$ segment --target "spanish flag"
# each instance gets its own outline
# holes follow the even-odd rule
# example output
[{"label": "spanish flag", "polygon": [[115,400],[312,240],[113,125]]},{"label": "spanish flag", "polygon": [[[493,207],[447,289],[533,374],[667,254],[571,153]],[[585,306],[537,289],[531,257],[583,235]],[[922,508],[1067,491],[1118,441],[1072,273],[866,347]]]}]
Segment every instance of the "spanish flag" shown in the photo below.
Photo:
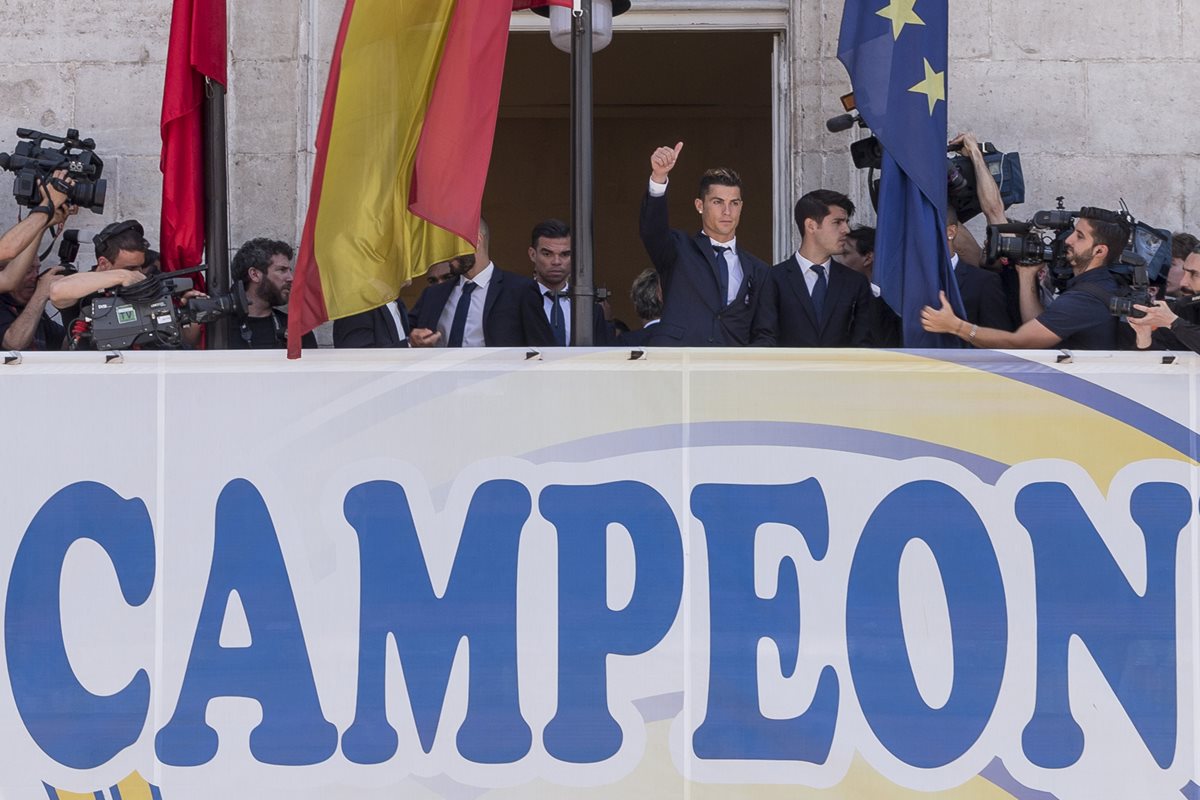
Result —
[{"label": "spanish flag", "polygon": [[[347,0],[332,59],[318,135],[310,201],[296,265],[288,323],[289,358],[299,357],[301,336],[326,321],[376,308],[396,299],[403,285],[434,263],[473,252],[492,147],[513,3],[505,0]],[[546,0],[517,0],[520,8],[546,4]]]}]

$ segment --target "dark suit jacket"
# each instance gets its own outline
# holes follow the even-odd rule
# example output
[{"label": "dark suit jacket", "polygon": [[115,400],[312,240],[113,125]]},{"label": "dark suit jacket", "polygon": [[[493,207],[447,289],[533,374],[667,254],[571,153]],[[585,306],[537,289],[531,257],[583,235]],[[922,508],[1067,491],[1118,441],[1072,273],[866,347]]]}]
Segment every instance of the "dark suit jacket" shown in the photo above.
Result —
[{"label": "dark suit jacket", "polygon": [[967,321],[988,328],[1009,331],[1015,330],[1016,324],[1010,315],[1006,296],[999,276],[981,268],[964,262],[960,260],[954,271],[962,300]]},{"label": "dark suit jacket", "polygon": [[754,326],[754,344],[760,346],[805,347],[866,347],[872,345],[872,324],[876,316],[873,306],[875,299],[866,277],[835,261],[831,261],[826,295],[821,316],[818,320],[799,262],[794,254],[787,260],[771,267]]},{"label": "dark suit jacket", "polygon": [[[529,296],[532,279],[504,271],[496,266],[488,286],[483,315],[484,342],[490,347],[548,346],[529,315]],[[457,283],[453,280],[429,286],[423,291],[412,311],[413,327],[437,330],[439,320],[453,290]]]},{"label": "dark suit jacket", "polygon": [[[533,335],[530,346],[556,347],[553,331],[545,312],[544,296],[540,284],[532,280],[525,312],[529,319],[529,328]],[[616,344],[616,335],[612,325],[604,316],[603,307],[600,303],[595,303],[593,310],[593,346],[610,346]],[[569,306],[563,308],[565,313]]]},{"label": "dark suit jacket", "polygon": [[647,192],[643,199],[640,221],[640,232],[645,247],[659,275],[664,301],[661,321],[653,327],[648,344],[659,346],[742,346],[751,343],[751,328],[762,289],[767,280],[768,268],[766,264],[743,249],[736,251],[745,276],[734,303],[727,304],[720,291],[717,257],[707,236],[702,233],[693,236],[669,228],[667,196],[653,197]]},{"label": "dark suit jacket", "polygon": [[643,326],[641,329],[629,331],[621,334],[618,339],[617,344],[624,347],[641,347],[647,345],[650,337],[659,323],[656,322],[648,327]]},{"label": "dark suit jacket", "polygon": [[396,299],[400,319],[404,329],[402,333],[397,331],[392,315],[385,306],[334,321],[333,332],[334,348],[407,348],[409,345],[407,337],[411,328],[407,310],[403,302]]},{"label": "dark suit jacket", "polygon": [[903,335],[901,319],[892,309],[882,297],[872,296],[868,309],[868,316],[870,320],[869,346],[879,348],[903,348]]}]

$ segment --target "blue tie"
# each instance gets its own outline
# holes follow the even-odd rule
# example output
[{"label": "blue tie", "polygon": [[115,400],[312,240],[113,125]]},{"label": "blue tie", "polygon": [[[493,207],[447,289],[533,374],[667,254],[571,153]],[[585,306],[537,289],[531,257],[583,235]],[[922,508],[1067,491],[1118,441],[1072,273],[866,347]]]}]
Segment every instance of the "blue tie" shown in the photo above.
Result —
[{"label": "blue tie", "polygon": [[817,276],[817,279],[813,289],[811,298],[818,318],[822,316],[823,306],[827,291],[827,280],[825,274],[825,267],[822,265],[816,265],[812,267]]},{"label": "blue tie", "polygon": [[470,307],[470,298],[477,285],[468,280],[464,285],[453,317],[448,346],[454,348],[462,347],[467,319]]},{"label": "blue tie", "polygon": [[565,318],[562,307],[560,303],[560,293],[548,290],[543,294],[550,299],[552,303],[550,317],[550,322],[554,337],[557,346],[565,347],[567,343]]}]

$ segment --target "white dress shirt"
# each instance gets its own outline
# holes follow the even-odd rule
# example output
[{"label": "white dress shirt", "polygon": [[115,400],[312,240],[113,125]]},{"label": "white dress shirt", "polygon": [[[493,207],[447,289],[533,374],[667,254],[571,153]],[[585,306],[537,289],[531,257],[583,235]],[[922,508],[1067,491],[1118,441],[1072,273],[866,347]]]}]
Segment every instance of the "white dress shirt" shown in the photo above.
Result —
[{"label": "white dress shirt", "polygon": [[[490,263],[470,281],[477,285],[469,297],[470,304],[463,336],[463,347],[482,347],[486,345],[483,327],[483,315],[489,283],[494,273],[494,263]],[[452,290],[438,322],[437,330],[442,334],[439,346],[448,346],[452,324],[467,278],[461,275],[459,281]]]},{"label": "white dress shirt", "polygon": [[390,314],[396,329],[398,336],[398,342],[403,342],[407,340],[407,333],[402,322],[398,307],[398,301],[394,301],[387,304],[386,308]]},{"label": "white dress shirt", "polygon": [[[818,265],[804,257],[797,250],[795,258],[801,269],[810,297],[811,297],[818,279],[818,276],[813,267]],[[824,267],[824,272],[828,288],[832,257],[819,266]]]}]

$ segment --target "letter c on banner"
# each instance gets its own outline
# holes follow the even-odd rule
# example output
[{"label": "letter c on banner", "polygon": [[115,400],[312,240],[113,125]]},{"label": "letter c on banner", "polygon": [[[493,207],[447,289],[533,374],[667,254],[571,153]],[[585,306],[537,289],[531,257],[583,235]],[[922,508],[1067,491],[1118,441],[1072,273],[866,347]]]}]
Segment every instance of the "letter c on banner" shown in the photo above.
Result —
[{"label": "letter c on banner", "polygon": [[139,499],[124,500],[111,489],[99,483],[83,482],[64,487],[45,503],[29,525],[14,558],[5,611],[5,643],[8,672],[17,709],[32,738],[45,753],[59,763],[74,769],[90,769],[104,764],[137,740],[145,724],[149,705],[150,683],[146,670],[139,670],[125,688],[111,696],[94,695],[80,684],[69,661],[63,640],[60,600],[61,574],[66,552],[79,539],[95,540],[111,559],[125,603],[135,607],[145,603],[153,587],[155,568],[155,545],[152,524],[144,503]]}]

